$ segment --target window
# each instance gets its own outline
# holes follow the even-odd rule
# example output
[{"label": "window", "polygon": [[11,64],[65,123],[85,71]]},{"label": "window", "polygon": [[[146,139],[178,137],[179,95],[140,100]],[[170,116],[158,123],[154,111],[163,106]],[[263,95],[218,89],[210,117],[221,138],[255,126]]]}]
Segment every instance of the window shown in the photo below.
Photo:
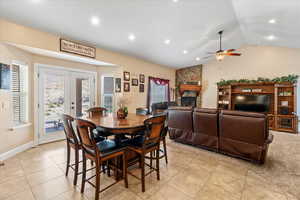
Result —
[{"label": "window", "polygon": [[28,122],[28,67],[24,65],[12,64],[12,68],[11,72],[12,76],[12,84],[11,89],[12,97],[13,117],[13,121],[14,125],[20,125]]},{"label": "window", "polygon": [[158,78],[149,77],[149,81],[148,96],[148,108],[150,109],[152,104],[154,103],[167,102],[168,102],[170,97],[169,88],[169,80],[166,80]]},{"label": "window", "polygon": [[103,87],[103,95],[102,106],[106,108],[108,112],[113,112],[113,104],[114,86],[114,78],[112,77],[103,77],[102,81]]}]

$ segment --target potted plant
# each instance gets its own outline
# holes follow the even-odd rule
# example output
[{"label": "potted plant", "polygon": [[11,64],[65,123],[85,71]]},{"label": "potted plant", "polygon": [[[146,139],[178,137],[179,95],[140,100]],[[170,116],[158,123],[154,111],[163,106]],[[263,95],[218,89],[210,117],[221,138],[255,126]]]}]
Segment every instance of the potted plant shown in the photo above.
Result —
[{"label": "potted plant", "polygon": [[117,118],[120,119],[125,119],[128,115],[128,107],[125,105],[128,104],[128,99],[123,96],[119,98],[118,101],[118,106],[119,108],[117,112]]}]

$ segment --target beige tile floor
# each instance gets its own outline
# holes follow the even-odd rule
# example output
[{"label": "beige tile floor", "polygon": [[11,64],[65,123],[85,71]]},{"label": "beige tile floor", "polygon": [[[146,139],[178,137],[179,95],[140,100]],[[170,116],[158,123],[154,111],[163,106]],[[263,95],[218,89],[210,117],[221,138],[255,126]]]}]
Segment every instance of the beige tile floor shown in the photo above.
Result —
[{"label": "beige tile floor", "polygon": [[[125,189],[123,182],[121,182],[100,195],[100,199],[107,200],[141,200],[145,199],[154,200],[257,200],[265,199],[276,200],[300,200],[300,136],[283,133],[273,132],[275,136],[275,140],[270,147],[267,161],[265,165],[260,166],[237,159],[192,147],[168,141],[169,163],[167,167],[163,160],[161,163],[161,180],[157,182],[155,174],[151,174],[146,180],[146,193],[141,193],[141,186],[139,181],[129,176],[129,189]],[[94,189],[88,186],[84,194],[80,194],[80,180],[77,188],[72,185],[73,176],[70,172],[69,177],[65,177],[64,173],[65,169],[66,153],[65,143],[63,141],[44,145],[31,149],[5,161],[5,166],[0,168],[0,200],[44,200],[48,199],[59,200],[85,200],[94,199]],[[102,176],[100,184],[105,185],[111,182],[110,178]],[[139,170],[135,168],[134,173],[139,174]]]}]

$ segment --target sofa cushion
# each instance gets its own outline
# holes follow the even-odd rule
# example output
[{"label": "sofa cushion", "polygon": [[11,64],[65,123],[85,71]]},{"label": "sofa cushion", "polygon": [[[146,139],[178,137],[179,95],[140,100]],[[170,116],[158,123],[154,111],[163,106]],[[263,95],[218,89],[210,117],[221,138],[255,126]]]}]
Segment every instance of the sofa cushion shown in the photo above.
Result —
[{"label": "sofa cushion", "polygon": [[218,148],[218,110],[216,109],[203,109],[195,108],[193,114],[193,133],[194,131],[193,138],[193,144],[203,146],[217,150]]}]

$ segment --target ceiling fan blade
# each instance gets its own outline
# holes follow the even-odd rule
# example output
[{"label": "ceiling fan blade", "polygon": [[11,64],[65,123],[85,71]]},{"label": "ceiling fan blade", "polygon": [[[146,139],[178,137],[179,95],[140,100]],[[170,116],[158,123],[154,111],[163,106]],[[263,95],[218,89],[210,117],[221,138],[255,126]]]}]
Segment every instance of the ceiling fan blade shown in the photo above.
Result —
[{"label": "ceiling fan blade", "polygon": [[232,52],[237,50],[235,49],[229,49],[227,50],[223,51],[225,52]]},{"label": "ceiling fan blade", "polygon": [[227,53],[224,55],[231,56],[241,56],[243,54],[239,53]]},{"label": "ceiling fan blade", "polygon": [[211,56],[207,56],[202,58],[203,59],[207,59],[212,57],[212,54]]}]

